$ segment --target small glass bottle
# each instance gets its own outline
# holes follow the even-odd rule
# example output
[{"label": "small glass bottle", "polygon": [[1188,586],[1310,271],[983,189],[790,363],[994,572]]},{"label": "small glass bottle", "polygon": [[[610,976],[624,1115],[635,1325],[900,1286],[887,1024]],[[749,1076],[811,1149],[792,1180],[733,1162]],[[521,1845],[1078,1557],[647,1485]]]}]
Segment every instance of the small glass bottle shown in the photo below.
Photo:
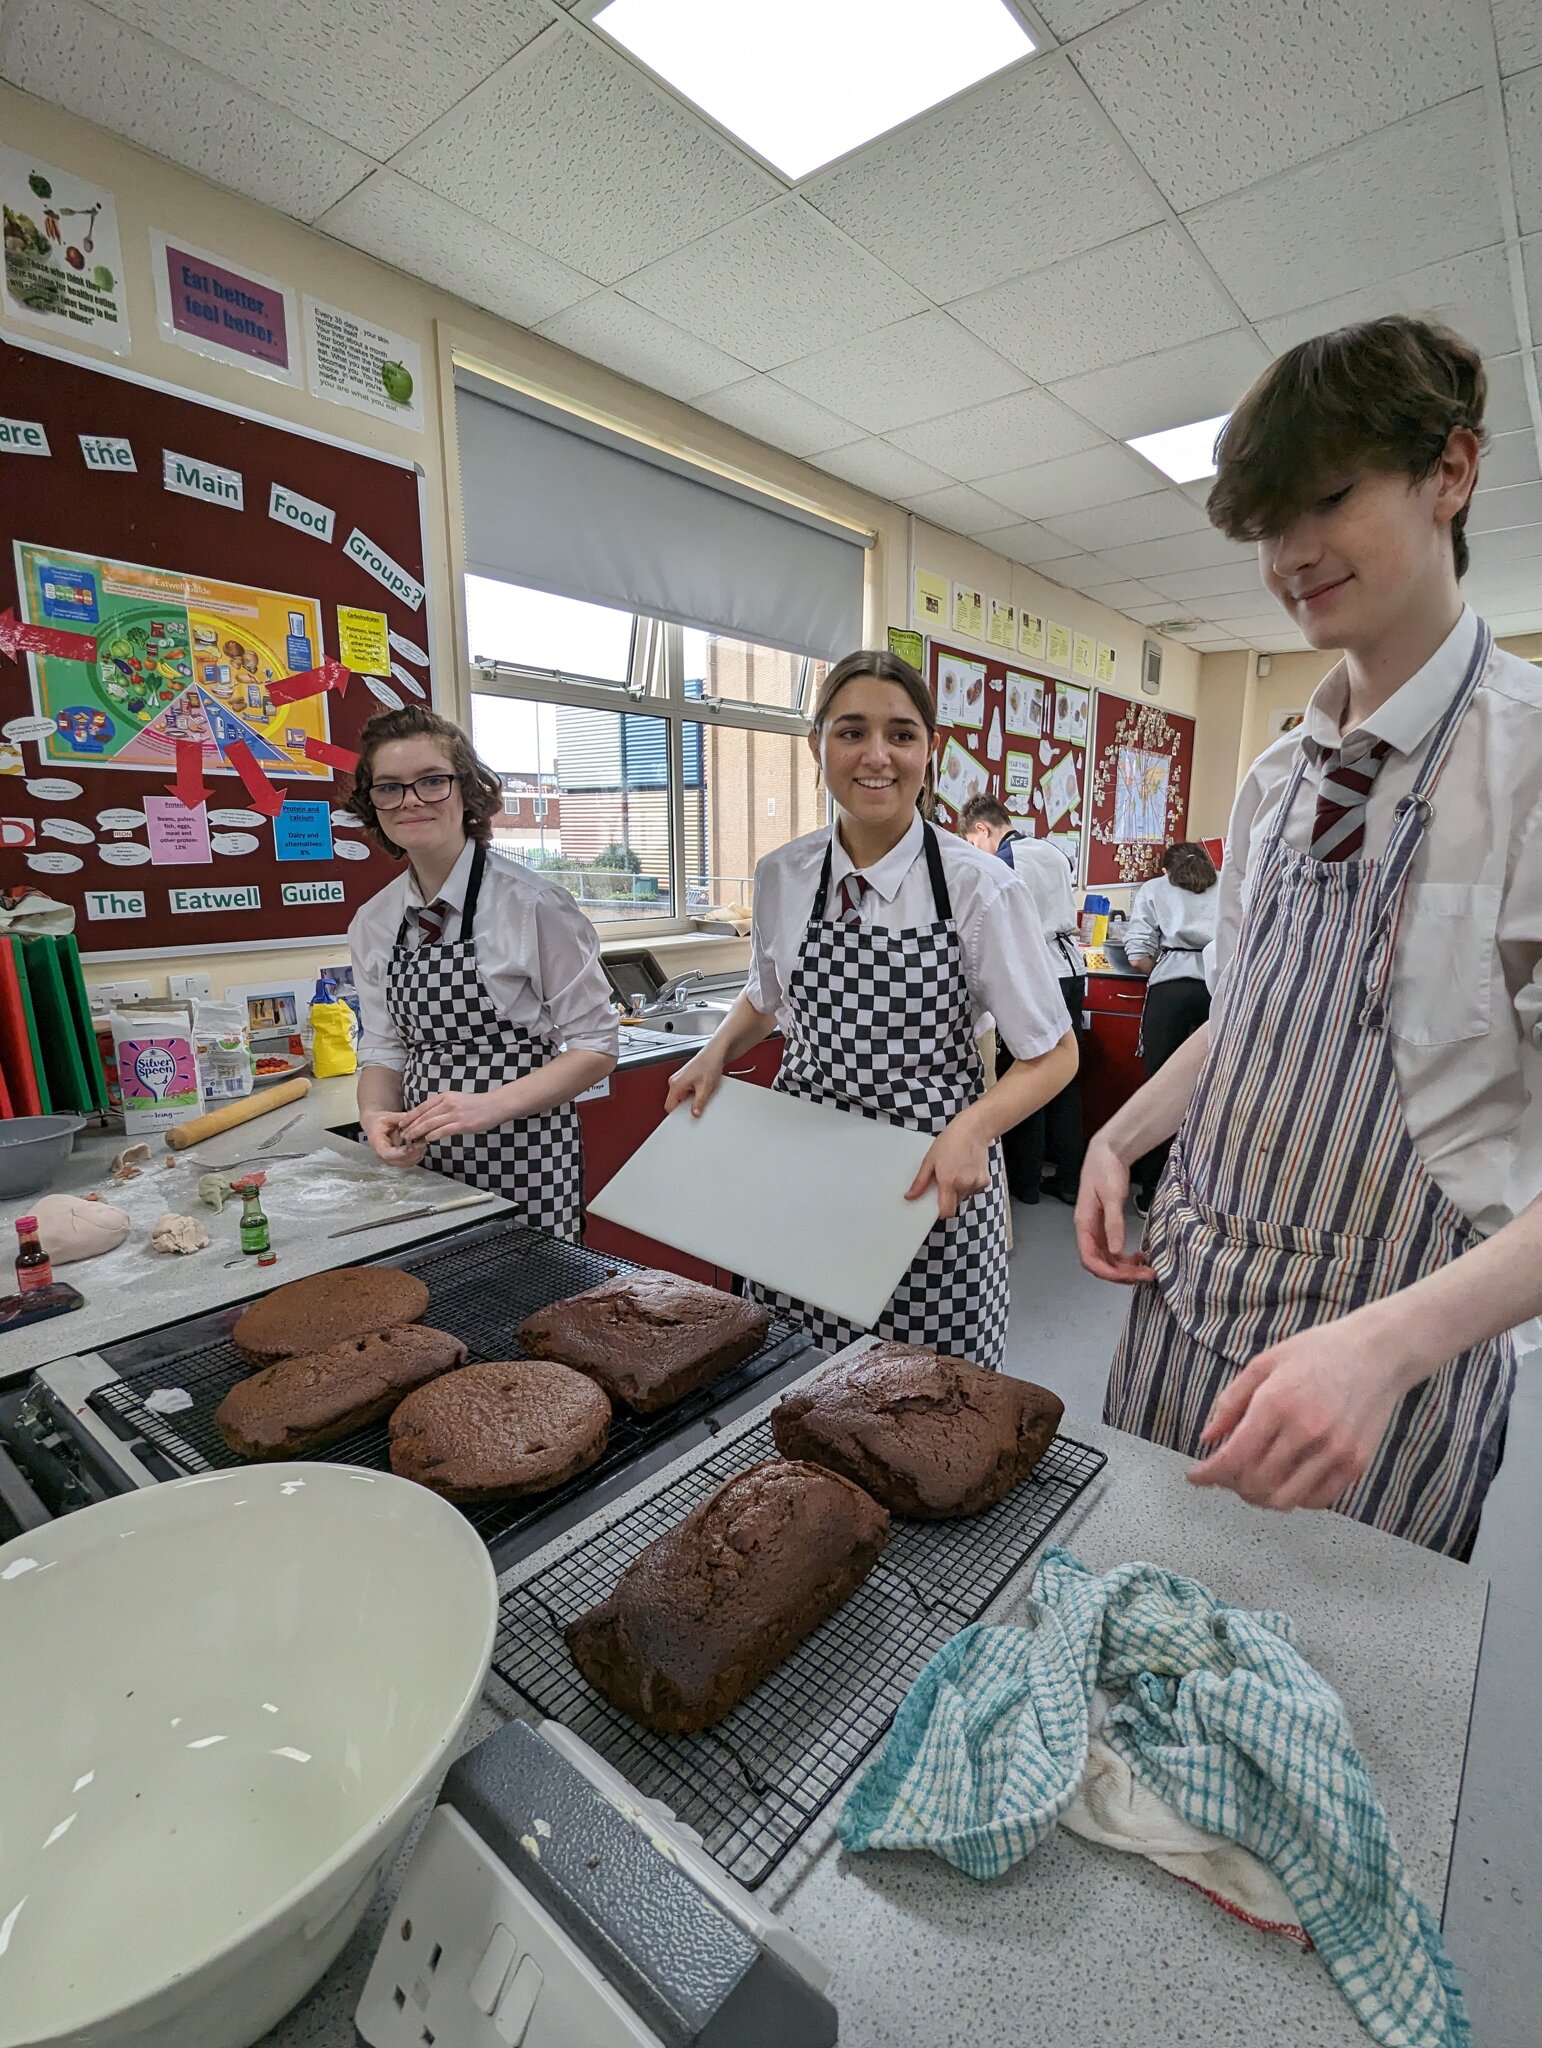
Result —
[{"label": "small glass bottle", "polygon": [[270,1238],[268,1220],[261,1206],[259,1188],[249,1185],[236,1190],[241,1194],[243,1205],[239,1228],[242,1252],[246,1254],[259,1255],[270,1251]]},{"label": "small glass bottle", "polygon": [[20,1243],[15,1265],[18,1289],[22,1294],[50,1286],[53,1281],[51,1259],[39,1241],[39,1226],[35,1216],[16,1218],[15,1227]]}]

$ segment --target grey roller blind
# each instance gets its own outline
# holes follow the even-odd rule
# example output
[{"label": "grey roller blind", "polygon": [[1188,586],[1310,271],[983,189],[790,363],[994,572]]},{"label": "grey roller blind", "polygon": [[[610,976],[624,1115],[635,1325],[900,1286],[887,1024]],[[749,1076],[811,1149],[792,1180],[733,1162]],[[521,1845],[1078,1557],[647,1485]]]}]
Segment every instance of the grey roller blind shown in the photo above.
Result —
[{"label": "grey roller blind", "polygon": [[540,407],[458,369],[456,401],[467,567],[473,573],[625,608],[826,659],[862,644],[864,541],[825,521],[784,508],[705,471],[580,423],[560,424]]}]

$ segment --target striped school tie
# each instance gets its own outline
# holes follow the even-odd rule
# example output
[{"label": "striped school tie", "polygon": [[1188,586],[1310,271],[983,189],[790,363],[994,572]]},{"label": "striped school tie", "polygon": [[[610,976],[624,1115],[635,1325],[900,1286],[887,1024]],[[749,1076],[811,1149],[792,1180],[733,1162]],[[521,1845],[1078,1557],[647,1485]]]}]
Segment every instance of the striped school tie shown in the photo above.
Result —
[{"label": "striped school tie", "polygon": [[1382,765],[1390,751],[1390,742],[1362,735],[1337,750],[1320,750],[1321,778],[1310,846],[1311,857],[1324,861],[1339,861],[1356,856],[1363,848],[1368,800]]},{"label": "striped school tie", "polygon": [[870,886],[861,875],[849,873],[842,878],[837,923],[854,926],[860,924],[861,915],[860,906]]},{"label": "striped school tie", "polygon": [[453,907],[443,899],[436,899],[433,903],[420,907],[416,914],[420,944],[436,944],[442,939],[446,922]]}]

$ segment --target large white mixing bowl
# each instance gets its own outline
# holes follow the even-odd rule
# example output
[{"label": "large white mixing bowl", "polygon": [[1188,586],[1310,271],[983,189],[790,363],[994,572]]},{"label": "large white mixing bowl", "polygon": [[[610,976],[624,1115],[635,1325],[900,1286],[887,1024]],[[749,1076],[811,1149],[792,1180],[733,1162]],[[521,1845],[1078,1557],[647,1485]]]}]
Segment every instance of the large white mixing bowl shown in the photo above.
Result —
[{"label": "large white mixing bowl", "polygon": [[192,1477],[91,1507],[0,1547],[0,2048],[248,2048],[303,1997],[353,1933],[387,1861],[454,1755],[489,1668],[496,1621],[496,1583],[486,1550],[463,1516],[430,1492],[391,1476],[341,1466],[281,1464]]}]

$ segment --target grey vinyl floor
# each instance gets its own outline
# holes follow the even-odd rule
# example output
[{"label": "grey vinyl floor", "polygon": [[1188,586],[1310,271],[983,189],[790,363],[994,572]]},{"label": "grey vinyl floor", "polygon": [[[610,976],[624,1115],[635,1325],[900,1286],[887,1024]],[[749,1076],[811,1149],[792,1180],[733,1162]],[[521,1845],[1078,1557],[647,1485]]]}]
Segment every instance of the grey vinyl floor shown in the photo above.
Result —
[{"label": "grey vinyl floor", "polygon": [[[1538,1737],[1542,1674],[1542,1352],[1522,1359],[1503,1466],[1489,1494],[1472,1566],[1489,1577],[1490,1591],[1445,1913],[1445,1936],[1463,1981],[1476,2048],[1537,2048],[1542,2041],[1542,1751]],[[1053,1386],[1066,1402],[1068,1420],[1100,1413],[1107,1367],[1124,1316],[1126,1294],[1087,1275],[1076,1257],[1071,1210],[1050,1199],[1032,1208],[1013,1204],[1012,1306],[1006,1369]],[[1132,1240],[1140,1225],[1131,1213]]]}]

